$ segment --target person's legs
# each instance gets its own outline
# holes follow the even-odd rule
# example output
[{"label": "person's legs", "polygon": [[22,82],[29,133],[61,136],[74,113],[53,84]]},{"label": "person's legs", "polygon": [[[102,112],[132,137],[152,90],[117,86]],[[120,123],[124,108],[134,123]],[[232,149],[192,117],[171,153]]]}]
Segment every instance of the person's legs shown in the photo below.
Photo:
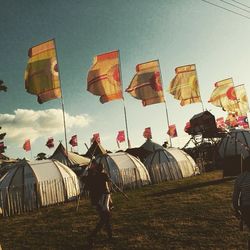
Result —
[{"label": "person's legs", "polygon": [[111,217],[111,212],[109,211],[105,211],[104,214],[104,219],[105,217],[104,224],[104,225],[108,235],[108,238],[111,239],[112,237],[112,232]]}]

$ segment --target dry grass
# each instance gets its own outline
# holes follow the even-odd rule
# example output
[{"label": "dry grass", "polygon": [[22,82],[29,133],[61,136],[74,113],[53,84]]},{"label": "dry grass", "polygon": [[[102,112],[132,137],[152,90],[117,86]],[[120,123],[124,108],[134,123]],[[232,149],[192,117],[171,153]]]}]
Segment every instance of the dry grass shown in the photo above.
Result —
[{"label": "dry grass", "polygon": [[[113,194],[115,206],[113,213],[113,225],[114,231],[118,238],[110,244],[106,239],[105,231],[101,233],[95,244],[93,249],[214,249],[246,249],[247,232],[239,232],[239,223],[233,215],[231,208],[231,200],[233,180],[229,179],[221,180],[221,171],[215,171],[198,176],[181,180],[162,183],[127,192],[130,198],[127,202],[121,194]],[[79,209],[76,213],[76,203],[73,202],[54,207],[44,208],[39,211],[9,218],[0,218],[0,242],[4,250],[9,249],[89,249],[86,242],[86,237],[88,233],[95,225],[97,217],[88,200],[81,199]]]}]

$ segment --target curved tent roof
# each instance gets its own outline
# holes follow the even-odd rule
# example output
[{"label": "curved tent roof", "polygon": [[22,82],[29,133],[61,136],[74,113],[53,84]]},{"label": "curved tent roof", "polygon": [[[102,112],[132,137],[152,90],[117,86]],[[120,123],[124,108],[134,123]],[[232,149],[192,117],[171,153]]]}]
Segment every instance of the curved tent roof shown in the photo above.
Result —
[{"label": "curved tent roof", "polygon": [[[43,160],[30,162],[23,160],[15,164],[17,165],[8,171],[0,180],[0,189],[2,192],[3,196],[1,207],[9,212],[9,205],[6,201],[6,199],[11,199],[13,203],[20,204],[22,208],[31,208],[30,210],[35,207],[45,206],[65,201],[77,196],[80,192],[79,183],[76,174],[71,169],[60,162],[55,160]],[[9,198],[6,198],[8,193]]]},{"label": "curved tent roof", "polygon": [[107,153],[107,151],[103,148],[101,144],[95,141],[91,144],[90,148],[89,148],[84,156],[88,157],[89,158],[93,158],[93,156],[103,155]]},{"label": "curved tent roof", "polygon": [[186,177],[192,176],[199,173],[198,169],[193,159],[187,154],[181,150],[176,148],[170,148],[166,149],[162,147],[163,148],[159,148],[149,155],[146,158],[144,163],[149,172],[151,179],[153,183],[158,183],[167,180],[174,180]]},{"label": "curved tent roof", "polygon": [[125,152],[120,152],[118,153],[112,153],[104,155],[97,157],[97,161],[103,163],[106,171],[109,175],[113,182],[122,188],[130,187],[131,188],[139,187],[143,185],[146,185],[150,183],[150,178],[147,170],[141,161],[135,157]]},{"label": "curved tent roof", "polygon": [[153,152],[159,149],[164,149],[164,147],[154,142],[150,139],[147,139],[145,143],[141,145],[141,149],[142,148],[148,151]]},{"label": "curved tent roof", "polygon": [[236,130],[231,130],[225,137],[221,139],[220,143],[218,144],[217,151],[221,159],[234,156],[241,155],[245,158],[250,155],[250,149],[249,151],[250,145],[250,132],[249,130],[239,129],[234,129]]},{"label": "curved tent roof", "polygon": [[90,160],[89,158],[85,157],[82,156],[72,152],[68,151],[68,155],[66,154],[66,150],[62,144],[60,143],[55,151],[51,157],[50,155],[50,159],[55,159],[68,166],[72,168],[72,167],[79,166],[86,166],[89,164]]}]

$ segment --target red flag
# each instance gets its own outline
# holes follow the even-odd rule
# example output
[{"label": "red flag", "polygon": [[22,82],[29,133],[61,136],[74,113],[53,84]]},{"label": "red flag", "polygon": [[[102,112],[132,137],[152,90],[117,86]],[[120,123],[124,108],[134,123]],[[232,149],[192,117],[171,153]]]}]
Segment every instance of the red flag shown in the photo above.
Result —
[{"label": "red flag", "polygon": [[216,119],[216,123],[218,129],[219,128],[225,129],[226,127],[226,125],[223,117],[220,117]]},{"label": "red flag", "polygon": [[23,145],[23,149],[26,151],[30,151],[31,149],[30,139],[28,139],[28,141],[27,139]]},{"label": "red flag", "polygon": [[237,120],[238,124],[238,126],[245,128],[249,128],[249,125],[247,116],[239,116]]},{"label": "red flag", "polygon": [[143,133],[143,136],[147,139],[152,139],[152,136],[151,129],[152,128],[149,127],[145,128],[145,129]]},{"label": "red flag", "polygon": [[73,135],[70,140],[69,143],[70,145],[71,143],[72,147],[78,146],[77,139],[77,135]]},{"label": "red flag", "polygon": [[46,144],[47,147],[49,148],[53,148],[54,146],[54,140],[51,136],[51,138],[48,138],[48,140]]},{"label": "red flag", "polygon": [[167,134],[172,138],[179,136],[177,134],[176,126],[174,123],[173,125],[169,125],[169,128]]},{"label": "red flag", "polygon": [[122,131],[118,131],[118,134],[116,140],[121,143],[122,142],[126,141],[125,140],[125,134],[124,130]]},{"label": "red flag", "polygon": [[184,128],[184,130],[186,133],[190,133],[189,132],[191,128],[191,126],[190,122],[187,122]]},{"label": "red flag", "polygon": [[98,143],[100,143],[100,137],[99,133],[95,133],[95,135],[94,133],[91,139],[91,143],[95,142],[96,141]]}]

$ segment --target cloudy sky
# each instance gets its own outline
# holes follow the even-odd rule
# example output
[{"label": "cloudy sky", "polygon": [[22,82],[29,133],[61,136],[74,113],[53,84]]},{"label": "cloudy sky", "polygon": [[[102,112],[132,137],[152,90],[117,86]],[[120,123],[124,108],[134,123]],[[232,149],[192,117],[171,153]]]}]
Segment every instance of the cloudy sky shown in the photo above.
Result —
[{"label": "cloudy sky", "polygon": [[[42,42],[55,38],[66,114],[66,121],[68,142],[72,135],[77,134],[79,147],[74,149],[82,153],[86,152],[85,142],[88,146],[93,133],[99,132],[103,146],[111,150],[117,150],[116,135],[119,130],[125,130],[123,104],[120,100],[101,104],[98,97],[86,91],[86,77],[94,56],[101,53],[118,49],[120,50],[123,90],[128,86],[135,72],[136,64],[152,60],[159,59],[161,67],[165,95],[169,116],[170,124],[176,124],[179,136],[173,140],[173,146],[180,146],[189,140],[183,129],[186,123],[193,115],[202,111],[201,104],[194,104],[183,107],[166,91],[173,76],[175,67],[188,64],[196,64],[201,94],[205,107],[217,117],[227,115],[219,109],[207,103],[215,82],[230,77],[234,79],[235,84],[245,84],[248,96],[250,92],[250,27],[249,0],[237,0],[249,6],[238,5],[234,0],[228,0],[231,4],[218,0],[208,0],[210,2],[246,16],[245,18],[200,0],[125,0],[7,0],[1,0],[0,23],[1,36],[0,41],[0,78],[6,82],[8,93],[0,92],[0,124],[3,132],[8,132],[4,142],[7,146],[6,155],[13,157],[32,157],[21,148],[26,138],[31,140],[33,157],[42,151],[49,155],[54,151],[45,147],[48,137],[54,137],[56,146],[62,140],[64,144],[63,122],[60,99],[38,104],[35,96],[28,94],[24,87],[24,73],[28,58],[27,53],[29,48]],[[143,107],[139,101],[124,93],[127,112],[129,136],[132,146],[140,146],[145,140],[142,135],[144,127],[151,127],[154,142],[162,143],[167,139],[167,126],[166,113],[164,103]],[[231,5],[237,6],[246,10],[241,10]],[[123,143],[122,148],[126,148],[127,144]]]}]

